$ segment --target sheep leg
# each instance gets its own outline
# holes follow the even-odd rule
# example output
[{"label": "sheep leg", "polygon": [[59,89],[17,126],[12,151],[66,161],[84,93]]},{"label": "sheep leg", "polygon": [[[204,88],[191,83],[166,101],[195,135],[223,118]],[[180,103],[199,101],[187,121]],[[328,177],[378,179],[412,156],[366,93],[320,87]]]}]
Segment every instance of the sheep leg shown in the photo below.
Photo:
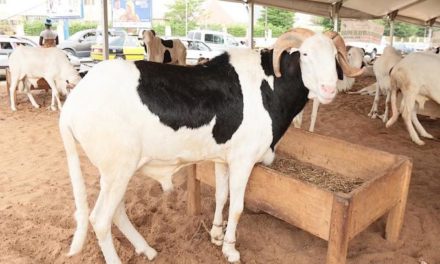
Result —
[{"label": "sheep leg", "polygon": [[45,78],[48,84],[52,91],[52,97],[51,106],[50,106],[52,111],[56,111],[57,109],[55,106],[55,98],[58,104],[58,109],[61,110],[61,102],[59,98],[57,88],[56,90],[56,85],[54,81],[48,78]]},{"label": "sheep leg", "polygon": [[35,108],[39,109],[38,108],[40,107],[37,103],[32,94],[30,91],[27,91],[26,93],[31,103],[34,107]]},{"label": "sheep leg", "polygon": [[125,206],[125,202],[122,200],[116,210],[113,220],[115,224],[126,237],[133,245],[137,254],[142,254],[146,255],[149,260],[153,260],[157,255],[157,251],[148,245],[146,241],[142,236],[135,228],[127,216]]},{"label": "sheep leg", "polygon": [[385,103],[385,111],[383,115],[379,115],[379,116],[385,124],[388,120],[389,110],[389,104],[391,96],[391,92],[389,89],[387,92],[387,95]]},{"label": "sheep leg", "polygon": [[16,79],[14,76],[11,76],[11,81],[9,89],[10,95],[10,106],[12,111],[17,111],[15,101],[16,92],[16,88],[18,83],[17,77]]},{"label": "sheep leg", "polygon": [[311,121],[309,129],[310,132],[314,132],[314,129],[316,121],[318,109],[320,104],[317,98],[316,97],[313,101],[313,106],[311,116]]},{"label": "sheep leg", "polygon": [[378,109],[378,105],[380,98],[380,87],[378,83],[376,85],[376,91],[375,96],[372,107],[368,115],[370,117],[373,119],[375,119],[377,116]]},{"label": "sheep leg", "polygon": [[404,95],[405,104],[402,111],[402,116],[404,120],[406,126],[412,140],[414,142],[419,145],[424,145],[424,143],[419,137],[413,126],[412,121],[412,116],[415,104],[415,99],[411,96],[406,96]]},{"label": "sheep leg", "polygon": [[[399,116],[399,112],[397,109],[397,90],[393,88],[391,91],[391,102],[392,116],[388,121],[386,124],[387,129],[388,128],[394,124],[397,120]],[[401,103],[402,105],[403,108],[404,101],[403,98]]]},{"label": "sheep leg", "polygon": [[434,139],[434,137],[425,130],[418,119],[417,114],[417,110],[415,107],[412,112],[412,121],[418,133],[423,137],[430,138],[430,139]]},{"label": "sheep leg", "polygon": [[226,202],[227,201],[229,184],[228,181],[229,177],[228,166],[225,164],[219,163],[215,163],[216,189],[215,197],[216,199],[216,205],[214,217],[211,232],[210,230],[211,242],[214,244],[220,246],[223,244],[224,235],[223,228],[223,217],[222,213]]},{"label": "sheep leg", "polygon": [[133,163],[129,162],[125,162],[117,164],[111,164],[110,172],[99,170],[102,171],[101,182],[101,189],[97,201],[89,219],[93,227],[106,262],[107,263],[121,263],[114,247],[111,232],[111,224],[117,208],[122,201],[129,181],[136,169],[137,161]]},{"label": "sheep leg", "polygon": [[254,163],[248,161],[243,163],[243,159],[236,159],[238,160],[229,164],[230,172],[229,182],[230,202],[228,222],[223,243],[222,252],[229,262],[235,262],[240,260],[240,254],[235,248],[236,234],[236,230],[239,219],[243,210],[245,189]]}]

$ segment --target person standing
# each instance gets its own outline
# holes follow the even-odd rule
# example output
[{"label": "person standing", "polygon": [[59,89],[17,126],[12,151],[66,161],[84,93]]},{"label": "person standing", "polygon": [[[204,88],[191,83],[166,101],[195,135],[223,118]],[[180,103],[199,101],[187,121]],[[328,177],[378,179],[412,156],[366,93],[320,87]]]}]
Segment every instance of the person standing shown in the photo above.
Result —
[{"label": "person standing", "polygon": [[40,33],[39,45],[43,47],[57,47],[55,46],[59,44],[59,41],[57,33],[51,29],[52,23],[51,19],[49,18],[48,17],[45,21],[45,25],[46,29]]}]

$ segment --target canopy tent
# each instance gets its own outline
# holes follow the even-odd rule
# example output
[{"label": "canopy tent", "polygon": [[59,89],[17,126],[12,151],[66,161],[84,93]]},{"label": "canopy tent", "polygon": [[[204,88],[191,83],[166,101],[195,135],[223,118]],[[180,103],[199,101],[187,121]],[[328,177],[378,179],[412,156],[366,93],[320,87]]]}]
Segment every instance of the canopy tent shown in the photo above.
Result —
[{"label": "canopy tent", "polygon": [[334,17],[334,6],[340,4],[339,17],[342,18],[365,19],[378,19],[397,11],[397,15],[395,19],[401,21],[425,26],[430,25],[431,20],[433,26],[440,27],[440,1],[438,0],[351,0],[222,0],[225,1],[255,4],[283,8],[309,14],[327,17]]},{"label": "canopy tent", "polygon": [[[440,0],[371,0],[367,1],[363,0],[221,0],[232,2],[247,3],[252,11],[254,4],[276,7],[305,13],[319,16],[330,17],[335,21],[334,25],[335,31],[338,27],[338,22],[339,18],[367,19],[377,19],[387,17],[390,19],[390,35],[393,36],[394,30],[394,21],[396,20],[429,27],[429,37],[432,37],[432,26],[440,27]],[[252,30],[247,43],[252,43],[253,35]],[[253,17],[252,13],[249,22],[249,27],[252,26]],[[391,38],[391,45],[394,38]]]}]

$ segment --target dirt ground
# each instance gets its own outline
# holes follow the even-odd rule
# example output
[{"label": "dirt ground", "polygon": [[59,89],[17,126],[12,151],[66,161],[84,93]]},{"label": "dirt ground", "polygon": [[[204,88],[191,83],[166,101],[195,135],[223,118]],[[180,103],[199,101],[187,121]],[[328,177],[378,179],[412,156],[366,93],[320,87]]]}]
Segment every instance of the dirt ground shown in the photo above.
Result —
[{"label": "dirt ground", "polygon": [[[64,151],[58,130],[58,112],[49,111],[50,95],[43,92],[35,92],[37,102],[44,103],[41,109],[33,109],[24,94],[18,96],[18,112],[11,114],[4,87],[4,81],[0,84],[0,263],[105,263],[90,224],[86,245],[81,253],[71,258],[65,257],[75,229],[74,204]],[[426,145],[421,147],[411,142],[401,119],[388,130],[380,120],[372,120],[367,117],[373,98],[369,96],[339,94],[333,104],[320,107],[315,132],[398,154],[407,155],[413,159],[414,165],[405,219],[399,243],[390,243],[383,238],[385,222],[382,217],[349,243],[348,263],[393,263],[400,264],[421,263],[440,264],[440,142],[426,139]],[[214,211],[214,190],[202,185],[202,215],[191,217],[186,215],[186,184],[185,171],[174,177],[175,191],[166,195],[162,194],[159,184],[137,173],[132,179],[126,195],[127,211],[129,217],[140,232],[159,253],[154,263],[226,263],[219,248],[210,243],[209,235],[203,226],[203,222],[209,229]],[[238,227],[238,249],[241,253],[242,263],[303,263],[312,264],[325,263],[327,245],[325,241],[266,214],[258,214],[245,210]],[[147,259],[137,255],[129,241],[114,226],[113,235],[117,251],[124,263],[149,263]],[[86,178],[89,204],[93,206],[99,190],[98,172],[82,153],[82,168]],[[427,131],[440,139],[440,121],[422,117],[421,121]],[[354,91],[372,82],[372,78],[365,78],[356,84]],[[304,128],[308,128],[311,103],[306,108]]]}]

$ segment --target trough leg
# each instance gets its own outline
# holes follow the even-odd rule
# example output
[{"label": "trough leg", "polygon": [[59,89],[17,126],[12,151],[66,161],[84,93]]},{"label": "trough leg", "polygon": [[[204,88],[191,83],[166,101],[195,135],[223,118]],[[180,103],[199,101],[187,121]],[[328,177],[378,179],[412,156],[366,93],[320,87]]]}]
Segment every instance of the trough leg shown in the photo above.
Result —
[{"label": "trough leg", "polygon": [[403,178],[401,188],[401,193],[400,200],[390,211],[388,215],[386,226],[386,239],[391,242],[395,242],[398,240],[400,232],[402,228],[404,218],[404,214],[407,201],[408,192],[411,174],[412,168],[412,163],[409,161],[407,161],[404,167],[403,172]]},{"label": "trough leg", "polygon": [[333,202],[332,213],[330,227],[330,231],[328,243],[327,259],[326,264],[345,264],[348,249],[349,235],[349,226],[351,214],[350,210],[349,203],[346,199],[335,196]]},{"label": "trough leg", "polygon": [[188,205],[187,210],[189,215],[196,215],[200,214],[201,210],[200,186],[200,182],[201,181],[196,178],[196,165],[195,164],[188,167],[187,187],[188,197]]}]

